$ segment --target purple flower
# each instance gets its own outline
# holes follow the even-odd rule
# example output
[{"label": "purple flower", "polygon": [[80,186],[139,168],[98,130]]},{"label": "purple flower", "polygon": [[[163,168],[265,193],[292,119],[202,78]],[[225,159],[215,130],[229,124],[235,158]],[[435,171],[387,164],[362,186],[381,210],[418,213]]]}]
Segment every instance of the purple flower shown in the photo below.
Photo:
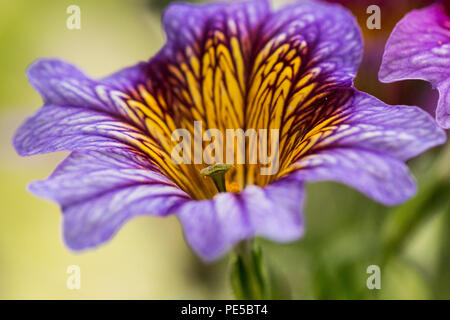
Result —
[{"label": "purple flower", "polygon": [[[124,222],[136,215],[149,214],[160,216],[175,214],[180,220],[187,241],[194,251],[206,260],[216,259],[241,240],[259,236],[282,242],[294,241],[303,235],[304,227],[302,211],[305,182],[331,180],[352,186],[375,200],[388,205],[399,204],[415,194],[416,186],[404,161],[446,141],[445,134],[423,110],[409,106],[389,106],[369,95],[355,90],[352,82],[361,59],[362,45],[360,31],[351,14],[338,5],[305,3],[289,6],[277,12],[271,12],[267,1],[252,1],[201,5],[173,4],[166,11],[162,19],[168,42],[154,58],[99,80],[92,80],[75,67],[60,60],[46,59],[35,62],[28,71],[30,82],[42,95],[45,105],[19,128],[14,140],[15,147],[22,156],[62,150],[73,151],[48,179],[32,183],[29,188],[34,194],[57,202],[62,206],[65,243],[72,249],[78,250],[97,246],[111,238]],[[227,192],[218,193],[212,181],[199,173],[205,165],[175,164],[170,157],[175,142],[170,139],[174,129],[185,128],[192,134],[194,120],[202,121],[206,128],[228,129],[247,128],[280,129],[279,173],[272,176],[259,175],[258,165],[237,165],[227,175]]]},{"label": "purple flower", "polygon": [[439,99],[436,111],[436,120],[443,129],[450,129],[450,18],[443,4],[438,3],[428,7],[408,13],[395,27],[387,42],[379,75],[380,82],[391,82],[408,79],[419,79],[429,81],[439,92]]}]

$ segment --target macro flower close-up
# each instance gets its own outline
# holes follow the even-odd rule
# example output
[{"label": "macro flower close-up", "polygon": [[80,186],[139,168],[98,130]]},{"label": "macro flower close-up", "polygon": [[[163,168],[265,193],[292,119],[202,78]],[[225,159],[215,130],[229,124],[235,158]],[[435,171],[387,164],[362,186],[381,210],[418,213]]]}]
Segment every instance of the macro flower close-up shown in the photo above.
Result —
[{"label": "macro flower close-up", "polygon": [[[423,223],[439,216],[440,221],[428,235],[422,247],[447,248],[435,239],[446,233],[449,181],[447,131],[450,127],[450,19],[443,1],[406,13],[400,21],[393,20],[405,7],[389,4],[394,9],[383,35],[388,39],[383,53],[378,30],[384,26],[384,20],[363,25],[347,7],[359,10],[351,1],[291,1],[287,4],[263,0],[194,1],[187,2],[145,1],[151,32],[156,33],[154,19],[161,19],[161,41],[124,31],[120,40],[104,29],[93,11],[85,14],[77,5],[68,7],[67,35],[74,44],[65,56],[50,48],[62,47],[56,39],[47,50],[35,50],[26,69],[27,82],[40,95],[41,107],[31,104],[13,119],[8,146],[18,154],[8,155],[24,168],[19,188],[35,196],[57,204],[62,235],[49,223],[52,246],[58,236],[70,257],[94,256],[113,246],[128,224],[141,225],[142,234],[164,255],[146,251],[147,241],[124,242],[122,250],[133,249],[153,264],[172,265],[205,283],[203,293],[194,293],[192,297],[223,297],[217,282],[221,262],[229,262],[231,295],[238,299],[287,299],[293,296],[328,298],[374,298],[363,290],[381,289],[380,280],[360,280],[369,270],[387,270],[386,280],[393,284],[403,265],[414,259],[400,255]],[[384,83],[415,79],[428,81],[440,93],[435,102],[419,84],[409,99],[403,99],[401,83],[387,91]],[[128,24],[112,16],[130,15],[129,24],[141,7],[121,4],[104,10],[109,26]],[[401,290],[388,286],[386,297],[397,297],[414,292],[420,297],[422,279],[430,279],[429,274],[416,277],[416,270],[403,274],[419,280]],[[174,219],[176,226],[152,235],[142,216]],[[446,253],[435,249],[430,270],[444,270]],[[383,16],[383,3],[360,14],[373,22]],[[446,296],[438,279],[424,295]],[[133,44],[156,43],[154,52],[134,51]],[[182,237],[190,258],[178,254],[176,234]],[[66,158],[55,163],[40,156],[60,152]],[[102,72],[115,65],[105,76],[90,76],[93,64]],[[43,33],[34,41],[44,48],[50,35]],[[93,47],[77,43],[91,33]],[[169,297],[191,297],[188,293],[170,293]],[[42,169],[34,171],[33,166],[52,171],[46,179]],[[127,260],[117,250],[118,265]],[[90,290],[87,298],[102,296]],[[166,255],[179,256],[163,263]],[[106,49],[95,52],[104,40]],[[130,291],[130,297],[147,297]],[[154,230],[162,226],[153,218]],[[434,108],[424,107],[422,97]],[[20,157],[41,155],[35,160]],[[50,26],[58,20],[45,19]],[[31,230],[40,229],[29,221]],[[116,41],[108,50],[107,41]],[[119,289],[118,297],[128,296]],[[134,273],[136,264],[128,262]]]},{"label": "macro flower close-up", "polygon": [[[27,70],[30,82],[43,95],[45,106],[22,125],[13,142],[21,156],[63,150],[75,150],[48,179],[31,184],[30,191],[42,197],[57,201],[63,208],[65,241],[71,249],[83,249],[96,246],[110,238],[126,220],[138,214],[177,215],[182,224],[186,239],[195,252],[208,260],[217,258],[240,241],[258,235],[280,242],[296,240],[303,234],[302,204],[304,196],[303,182],[332,180],[351,185],[375,200],[388,205],[402,203],[415,193],[416,186],[404,162],[429,148],[444,143],[445,137],[426,113],[415,107],[390,106],[353,88],[352,81],[361,59],[362,41],[358,27],[350,14],[340,7],[315,3],[303,3],[271,13],[267,1],[258,1],[198,6],[174,4],[165,11],[163,22],[168,42],[154,58],[100,80],[93,80],[71,65],[60,60],[46,59],[38,61]],[[261,176],[256,165],[239,164],[227,176],[227,184],[235,191],[218,195],[211,181],[201,177],[199,164],[174,164],[170,155],[175,146],[171,132],[182,127],[194,135],[194,121],[201,121],[206,129],[272,128],[280,130],[279,174]],[[186,24],[182,23],[184,16],[190,16]]]}]

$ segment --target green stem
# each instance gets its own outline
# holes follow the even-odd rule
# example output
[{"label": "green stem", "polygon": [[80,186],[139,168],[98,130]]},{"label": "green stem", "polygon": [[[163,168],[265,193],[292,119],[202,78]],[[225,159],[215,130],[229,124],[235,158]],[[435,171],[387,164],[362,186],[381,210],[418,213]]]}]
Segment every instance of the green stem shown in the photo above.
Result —
[{"label": "green stem", "polygon": [[231,282],[236,299],[254,300],[270,298],[270,286],[266,267],[262,258],[261,250],[255,246],[251,240],[244,240],[237,245],[235,249],[235,257],[232,265]]}]

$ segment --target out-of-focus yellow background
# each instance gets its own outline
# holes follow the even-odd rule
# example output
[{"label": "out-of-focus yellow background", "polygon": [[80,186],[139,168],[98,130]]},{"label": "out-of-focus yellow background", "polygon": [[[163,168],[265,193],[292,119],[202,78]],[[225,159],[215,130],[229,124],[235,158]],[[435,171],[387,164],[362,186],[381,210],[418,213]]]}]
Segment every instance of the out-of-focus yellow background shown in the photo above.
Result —
[{"label": "out-of-focus yellow background", "polygon": [[[0,2],[0,288],[0,299],[165,299],[232,298],[228,282],[228,262],[226,258],[212,265],[204,265],[189,249],[183,239],[180,226],[175,218],[138,217],[130,222],[108,243],[92,251],[75,254],[63,246],[61,235],[61,214],[57,205],[35,197],[25,190],[29,182],[47,177],[67,153],[60,153],[23,158],[17,155],[11,144],[13,133],[22,121],[42,105],[41,99],[28,83],[25,74],[26,67],[38,57],[59,57],[75,64],[94,77],[101,77],[150,57],[163,45],[164,39],[160,23],[161,8],[168,2],[139,0],[119,1],[56,0],[34,1],[15,0]],[[388,209],[369,200],[354,190],[330,182],[307,186],[306,235],[300,242],[284,245],[260,240],[265,256],[285,277],[290,284],[293,298],[416,298],[420,299],[449,297],[449,205],[436,206],[431,213],[425,213],[405,239],[404,244],[382,268],[382,289],[371,291],[366,288],[366,267],[372,264],[381,264],[380,251],[385,231],[389,234],[392,217],[406,215],[399,209]],[[431,176],[441,178],[448,173],[450,154],[448,147],[431,151],[410,163],[423,191],[433,184]],[[76,3],[81,9],[81,30],[67,30],[66,25],[66,7]],[[69,290],[66,285],[68,275],[66,271],[71,264],[81,267],[81,290]]]}]

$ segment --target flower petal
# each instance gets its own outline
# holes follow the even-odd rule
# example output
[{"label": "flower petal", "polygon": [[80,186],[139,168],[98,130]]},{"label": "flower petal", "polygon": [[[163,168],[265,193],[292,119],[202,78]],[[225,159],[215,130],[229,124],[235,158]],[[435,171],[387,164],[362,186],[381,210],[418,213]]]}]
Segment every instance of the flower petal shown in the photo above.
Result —
[{"label": "flower petal", "polygon": [[[338,110],[348,96],[346,89],[350,88],[358,66],[361,60],[362,48],[362,40],[360,31],[354,17],[341,6],[314,2],[302,2],[284,8],[274,13],[263,23],[255,51],[255,60],[251,69],[245,116],[247,128],[280,130],[279,152],[280,156],[280,171],[284,170],[296,159],[306,152],[313,144],[314,133],[318,130],[326,131],[340,116]],[[275,176],[262,176],[258,166],[246,166],[246,182],[250,184],[254,183],[262,186],[274,180]]]},{"label": "flower petal", "polygon": [[[339,103],[339,98],[334,91],[342,86],[350,87],[361,58],[362,40],[357,24],[351,14],[340,6],[314,3],[301,3],[270,14],[266,1],[248,1],[195,6],[180,4],[170,6],[163,19],[169,43],[149,62],[157,83],[169,82],[166,92],[172,92],[172,107],[182,120],[182,127],[192,129],[192,123],[196,120],[202,121],[206,128],[216,128],[220,130],[244,128],[281,130],[280,154],[287,154],[280,167],[288,165],[291,151],[302,145],[302,136],[324,119],[316,114],[333,114]],[[247,184],[265,185],[271,181],[271,176],[261,176],[258,165],[237,165],[234,171],[228,175],[228,181],[237,185],[240,190]]]},{"label": "flower petal", "polygon": [[64,238],[68,246],[75,251],[96,246],[108,240],[126,221],[135,216],[143,214],[164,215],[170,214],[179,205],[189,200],[189,196],[175,185],[168,179],[156,171],[152,164],[142,155],[130,149],[113,149],[97,151],[72,152],[70,156],[62,162],[48,179],[34,182],[29,187],[30,191],[38,196],[58,202],[61,206],[63,211],[63,224]]},{"label": "flower petal", "polygon": [[402,161],[374,151],[352,148],[332,148],[334,149],[325,150],[309,155],[293,165],[298,170],[293,172],[288,176],[305,182],[324,181],[334,181],[348,185],[362,192],[374,200],[387,205],[395,205],[405,201],[415,194],[417,188],[413,178],[410,174],[407,167]]},{"label": "flower petal", "polygon": [[[130,87],[130,82],[145,79],[147,70],[145,63],[140,63],[130,68],[125,69],[108,78],[104,81],[91,79],[76,67],[62,60],[45,58],[36,61],[28,68],[27,73],[29,81],[32,85],[41,95],[46,105],[54,105],[76,107],[96,110],[123,117],[130,119],[129,109],[124,101],[130,98],[123,89]],[[123,85],[128,83],[128,87]]]},{"label": "flower petal", "polygon": [[365,149],[383,153],[404,161],[416,156],[432,147],[442,144],[446,141],[446,133],[437,126],[431,116],[419,107],[399,105],[394,106],[388,105],[368,94],[356,91],[353,97],[349,100],[350,106],[343,112],[342,121],[336,127],[332,134],[320,140],[314,147],[320,149],[330,147],[347,147]]},{"label": "flower petal", "polygon": [[379,73],[379,79],[383,82],[391,82],[408,79],[419,79],[428,81],[439,90],[440,96],[436,113],[436,119],[443,128],[450,129],[450,105],[448,95],[450,83],[450,19],[446,12],[443,4],[435,4],[420,10],[415,10],[409,13],[397,24],[389,38],[386,46],[381,67]]},{"label": "flower petal", "polygon": [[61,150],[87,150],[109,146],[132,146],[138,150],[145,153],[161,168],[162,172],[173,179],[180,187],[199,198],[205,198],[214,194],[212,183],[208,181],[204,192],[195,187],[201,180],[196,169],[183,165],[176,166],[171,159],[171,152],[176,143],[170,139],[174,130],[183,126],[178,121],[181,117],[175,117],[170,98],[165,87],[159,86],[151,75],[148,63],[140,63],[100,80],[92,80],[75,67],[63,61],[55,59],[42,59],[35,62],[28,70],[29,80],[44,98],[45,106],[23,124],[14,136],[14,144],[20,155],[28,155]]},{"label": "flower petal", "polygon": [[163,15],[163,25],[168,41],[168,47],[175,47],[179,46],[183,47],[190,46],[215,31],[219,31],[223,32],[227,31],[237,34],[235,31],[239,31],[240,38],[246,37],[256,29],[262,21],[270,12],[270,5],[268,0],[234,0],[227,3],[211,3],[198,5],[194,5],[186,3],[175,3],[168,6]]},{"label": "flower petal", "polygon": [[450,129],[450,77],[443,81],[438,85],[439,97],[438,105],[436,111],[436,118],[438,123],[442,128],[446,129]]},{"label": "flower petal", "polygon": [[27,75],[30,83],[40,94],[46,104],[64,105],[84,107],[103,108],[103,103],[97,98],[94,89],[95,87],[95,82],[91,80],[82,72],[74,66],[58,59],[39,59],[30,66],[27,71]]},{"label": "flower petal", "polygon": [[[75,107],[85,110],[92,110],[107,114],[114,117],[118,120],[129,124],[156,136],[155,132],[150,130],[148,120],[148,114],[158,106],[150,105],[145,105],[148,101],[155,101],[145,88],[145,84],[150,80],[149,67],[147,63],[139,63],[131,67],[126,68],[102,80],[92,80],[76,67],[64,61],[57,59],[39,59],[28,68],[27,75],[31,84],[41,95],[46,106],[51,105],[66,107]],[[143,96],[147,97],[147,100]]]},{"label": "flower petal", "polygon": [[388,205],[398,204],[406,200],[414,194],[416,190],[415,184],[404,162],[430,148],[445,142],[446,138],[445,132],[437,126],[432,118],[420,108],[412,106],[390,106],[369,95],[355,90],[354,94],[342,108],[340,120],[324,132],[316,132],[314,146],[303,156],[290,166],[284,174],[289,173],[300,181],[307,181],[328,180],[340,182],[352,186],[375,200]]},{"label": "flower petal", "polygon": [[256,236],[260,236],[280,242],[294,241],[303,235],[304,226],[302,214],[304,195],[302,184],[292,180],[283,179],[265,187],[249,186],[239,193],[220,193],[210,200],[196,201],[190,201],[180,207],[177,214],[183,227],[186,240],[194,251],[207,261],[215,260],[240,241]]},{"label": "flower petal", "polygon": [[67,150],[96,149],[104,147],[123,146],[127,144],[139,146],[142,142],[150,144],[151,140],[145,136],[135,128],[124,123],[107,114],[101,113],[97,111],[75,107],[49,105],[44,107],[26,120],[17,131],[13,142],[16,149],[20,155],[31,155],[50,152]]},{"label": "flower petal", "polygon": [[303,42],[311,61],[305,61],[309,68],[318,68],[317,72],[324,74],[326,78],[343,83],[352,81],[357,71],[362,58],[362,35],[355,17],[340,5],[310,1],[289,5],[274,13],[270,18],[265,21],[262,33],[268,39],[277,39],[292,44],[296,41]]},{"label": "flower petal", "polygon": [[[204,129],[212,128],[222,130],[244,128],[247,83],[249,70],[252,63],[255,46],[254,42],[259,38],[258,30],[262,22],[270,13],[268,0],[253,0],[249,1],[232,1],[225,3],[217,3],[194,5],[177,3],[169,6],[163,17],[163,23],[167,38],[167,44],[150,62],[152,72],[156,87],[163,83],[165,87],[165,92],[169,92],[171,101],[167,103],[174,112],[174,118],[180,119],[178,127],[187,129],[193,134],[193,121],[201,121]],[[236,165],[235,170],[227,176],[230,181],[235,181],[241,190],[245,184],[245,169],[243,165]],[[196,173],[192,172],[190,176],[194,177]],[[198,168],[190,167],[196,170],[198,176]]]}]

